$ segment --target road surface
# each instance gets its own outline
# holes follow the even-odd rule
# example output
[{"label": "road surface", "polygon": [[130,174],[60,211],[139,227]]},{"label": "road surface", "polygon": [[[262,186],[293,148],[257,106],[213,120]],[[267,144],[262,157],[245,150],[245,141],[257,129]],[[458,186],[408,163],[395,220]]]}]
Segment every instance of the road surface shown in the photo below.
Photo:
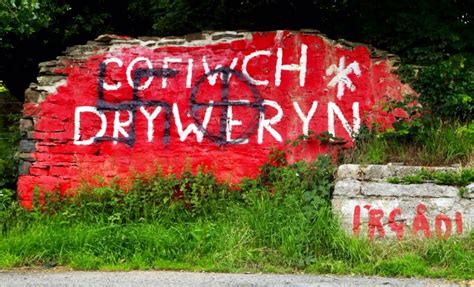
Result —
[{"label": "road surface", "polygon": [[339,287],[346,286],[474,286],[474,281],[457,283],[444,280],[424,279],[383,278],[379,277],[362,277],[323,275],[242,274],[210,273],[177,272],[173,271],[142,271],[120,272],[93,272],[71,271],[40,271],[28,270],[26,271],[0,271],[0,287],[12,286],[33,287],[68,287],[103,286],[111,287],[132,286],[221,286],[229,287],[288,286],[302,287],[307,286],[335,286]]}]

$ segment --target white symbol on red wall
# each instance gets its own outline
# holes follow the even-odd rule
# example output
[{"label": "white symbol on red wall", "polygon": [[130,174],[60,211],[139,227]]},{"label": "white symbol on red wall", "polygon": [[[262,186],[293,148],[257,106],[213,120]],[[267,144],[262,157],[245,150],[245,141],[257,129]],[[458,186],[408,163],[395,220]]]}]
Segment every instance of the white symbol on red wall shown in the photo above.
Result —
[{"label": "white symbol on red wall", "polygon": [[329,76],[335,74],[335,75],[328,84],[327,87],[334,88],[337,84],[337,98],[340,100],[344,94],[345,88],[349,88],[353,92],[356,88],[352,81],[348,76],[352,73],[357,76],[361,76],[361,72],[358,62],[354,61],[346,67],[345,64],[345,58],[344,56],[339,59],[339,67],[333,64],[326,69],[326,75]]}]

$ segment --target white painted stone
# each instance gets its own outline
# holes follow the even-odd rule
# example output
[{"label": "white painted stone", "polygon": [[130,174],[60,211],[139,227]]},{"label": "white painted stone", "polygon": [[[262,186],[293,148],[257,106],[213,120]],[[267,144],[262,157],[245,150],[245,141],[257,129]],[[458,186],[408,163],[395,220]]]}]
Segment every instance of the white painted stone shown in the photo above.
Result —
[{"label": "white painted stone", "polygon": [[466,189],[464,193],[464,197],[467,198],[474,199],[474,183],[470,183],[467,187],[466,185]]},{"label": "white painted stone", "polygon": [[[392,238],[397,235],[389,221],[389,216],[392,212],[396,224],[403,222],[403,238],[413,237],[413,222],[419,211],[423,214],[428,223],[429,230],[432,236],[436,236],[436,217],[441,225],[441,230],[444,235],[446,226],[441,220],[442,216],[447,216],[451,224],[451,235],[457,234],[459,219],[462,219],[462,226],[463,234],[467,234],[474,229],[474,183],[468,184],[462,198],[458,188],[451,186],[445,186],[429,183],[402,185],[404,184],[394,184],[386,182],[387,178],[395,176],[401,177],[418,172],[425,167],[416,167],[392,165],[370,165],[364,166],[351,164],[340,166],[337,173],[337,180],[332,200],[333,208],[340,217],[342,227],[351,235],[354,231],[354,219],[355,209],[360,211],[358,235],[366,238],[369,234],[369,211],[373,210],[372,214],[384,214],[380,220],[386,238]],[[441,171],[451,171],[457,169],[450,167],[433,167],[428,170]],[[419,231],[417,237],[424,236],[423,231]],[[375,239],[379,233],[375,228]],[[399,208],[402,214],[396,214]]]},{"label": "white painted stone", "polygon": [[333,207],[337,212],[340,217],[341,224],[348,234],[353,234],[354,207],[359,206],[361,211],[360,216],[360,236],[368,236],[369,209],[382,209],[384,214],[381,221],[384,227],[385,236],[389,238],[394,238],[397,234],[390,229],[388,220],[390,212],[397,208],[401,208],[401,214],[395,218],[397,222],[404,221],[404,238],[410,237],[413,232],[413,222],[417,212],[417,206],[423,203],[426,207],[426,211],[424,214],[427,219],[429,224],[430,231],[433,235],[435,231],[435,226],[436,216],[443,214],[449,217],[452,223],[452,233],[454,234],[456,230],[455,218],[456,212],[461,212],[462,216],[464,233],[462,234],[467,234],[474,226],[474,202],[465,199],[461,201],[455,198],[430,199],[377,197],[359,198],[334,197],[332,201]]}]

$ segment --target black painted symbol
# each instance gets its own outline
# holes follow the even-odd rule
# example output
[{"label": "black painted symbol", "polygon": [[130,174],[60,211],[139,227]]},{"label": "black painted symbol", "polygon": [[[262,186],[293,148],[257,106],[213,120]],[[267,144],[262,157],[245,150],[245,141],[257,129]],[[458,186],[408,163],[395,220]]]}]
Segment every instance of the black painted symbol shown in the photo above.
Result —
[{"label": "black painted symbol", "polygon": [[[243,142],[251,136],[258,128],[260,115],[264,112],[263,100],[260,96],[255,85],[251,83],[250,79],[240,72],[227,67],[223,67],[212,70],[198,79],[192,90],[190,101],[190,105],[191,113],[198,127],[208,139],[220,145],[231,144],[238,144]],[[229,108],[231,106],[247,107],[256,111],[248,126],[240,134],[234,135],[237,137],[229,142],[227,138],[228,106]],[[220,73],[222,74],[222,85],[220,101],[209,103],[198,102],[196,98],[200,87],[208,77]],[[253,100],[249,102],[245,101],[237,101],[229,100],[229,81],[230,75],[232,75],[245,84],[252,94]],[[208,131],[203,125],[201,120],[197,114],[198,111],[202,109],[206,109],[209,107],[216,107],[220,108],[219,127],[219,133]]]},{"label": "black painted symbol", "polygon": [[130,147],[134,145],[136,140],[136,112],[141,107],[161,107],[165,112],[165,118],[163,139],[163,143],[167,145],[169,141],[170,128],[171,108],[169,104],[163,101],[155,101],[141,100],[138,95],[138,88],[141,80],[145,77],[170,78],[175,77],[178,73],[178,71],[171,69],[138,69],[134,72],[133,81],[133,96],[131,101],[125,101],[118,103],[111,103],[104,100],[104,90],[103,86],[105,81],[106,68],[106,64],[101,63],[99,67],[99,74],[98,97],[97,110],[101,112],[104,111],[131,111],[132,121],[130,125],[129,137],[125,138],[116,138],[107,136],[95,138],[95,141],[114,141],[126,143]]},{"label": "black painted symbol", "polygon": [[[198,79],[192,90],[190,101],[190,107],[192,116],[198,127],[208,139],[219,145],[234,144],[238,144],[243,142],[251,136],[258,128],[260,115],[264,113],[263,99],[260,96],[255,85],[251,83],[250,79],[240,72],[227,67],[222,67],[213,70],[205,74]],[[98,88],[98,96],[97,109],[99,112],[110,111],[128,111],[131,113],[132,121],[130,125],[129,136],[125,138],[105,136],[95,138],[95,141],[115,141],[125,143],[130,147],[134,145],[136,141],[136,116],[137,110],[141,107],[161,107],[165,114],[163,142],[166,146],[169,142],[172,111],[170,104],[164,101],[152,101],[140,99],[138,95],[140,82],[144,77],[173,78],[178,74],[178,71],[171,69],[136,69],[133,75],[133,93],[132,100],[115,103],[108,102],[104,98],[104,88],[106,69],[106,64],[101,63],[99,67]],[[228,106],[245,107],[255,110],[254,116],[250,120],[248,125],[234,140],[227,141]],[[222,81],[221,96],[219,101],[210,103],[198,102],[196,98],[200,88],[204,81],[209,77],[217,74],[222,74]],[[208,131],[203,125],[198,115],[198,110],[205,109],[209,107],[216,107],[220,109],[219,126],[219,131],[215,133]],[[229,80],[231,74],[249,89],[253,97],[253,101],[238,101],[229,99]]]}]

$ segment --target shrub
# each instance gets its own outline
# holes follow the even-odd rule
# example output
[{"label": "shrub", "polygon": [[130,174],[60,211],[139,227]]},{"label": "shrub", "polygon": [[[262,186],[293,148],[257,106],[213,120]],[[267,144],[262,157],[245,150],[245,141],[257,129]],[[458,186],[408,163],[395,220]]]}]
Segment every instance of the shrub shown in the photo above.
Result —
[{"label": "shrub", "polygon": [[3,129],[0,126],[0,188],[8,188],[15,189],[18,175],[18,161],[17,154],[19,141],[20,137],[18,121],[19,116],[15,114],[9,116],[9,120],[7,123],[7,128]]},{"label": "shrub", "polygon": [[427,111],[429,111],[434,119],[438,119],[452,121],[472,122],[474,118],[474,70],[471,64],[469,64],[466,58],[461,55],[456,55],[447,59],[428,66],[419,67],[417,72],[412,67],[404,66],[400,71],[404,80],[410,83],[416,91],[420,94],[419,101]]}]

